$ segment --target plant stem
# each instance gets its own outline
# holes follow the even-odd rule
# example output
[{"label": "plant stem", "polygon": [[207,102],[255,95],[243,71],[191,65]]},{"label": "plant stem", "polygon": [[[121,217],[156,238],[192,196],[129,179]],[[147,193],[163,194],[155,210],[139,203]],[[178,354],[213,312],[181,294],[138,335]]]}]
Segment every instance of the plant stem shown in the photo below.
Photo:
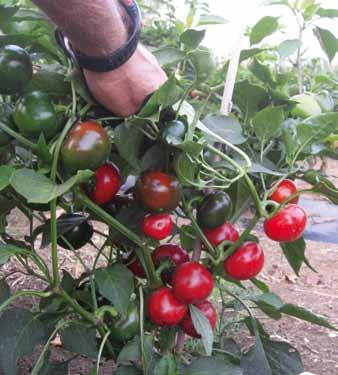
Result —
[{"label": "plant stem", "polygon": [[50,292],[44,292],[32,291],[26,290],[28,291],[22,291],[18,292],[12,296],[7,299],[7,300],[0,305],[0,313],[8,306],[12,303],[17,299],[21,297],[30,296],[38,297],[42,298],[46,298],[52,295],[52,293]]},{"label": "plant stem", "polygon": [[141,354],[143,365],[144,370],[146,375],[146,360],[144,346],[144,302],[143,289],[141,284],[139,287],[140,308],[140,346]]},{"label": "plant stem", "polygon": [[259,196],[255,187],[252,181],[248,175],[249,174],[245,174],[244,177],[246,183],[248,187],[253,198],[256,210],[260,217],[261,216],[266,216],[264,211],[262,208],[261,202]]},{"label": "plant stem", "polygon": [[102,219],[106,223],[125,236],[140,248],[142,249],[142,254],[144,258],[144,262],[146,267],[146,271],[149,278],[150,283],[152,287],[157,287],[161,285],[161,282],[157,276],[155,272],[155,268],[149,252],[144,242],[132,231],[110,215],[100,207],[93,202],[85,195],[80,191],[78,191],[78,198],[80,202],[87,206],[87,208]]},{"label": "plant stem", "polygon": [[[51,220],[50,224],[51,238],[51,253],[52,261],[53,283],[54,287],[60,286],[60,277],[58,267],[57,239],[57,233],[56,210],[56,205],[57,207],[56,199],[52,200],[50,205],[51,209]],[[70,118],[67,122],[57,142],[54,153],[53,158],[51,170],[51,180],[54,184],[56,182],[57,168],[59,156],[63,142],[68,132],[74,124],[74,118]]]},{"label": "plant stem", "polygon": [[108,339],[111,332],[107,332],[103,338],[103,339],[100,346],[98,354],[97,359],[96,371],[98,375],[99,375],[99,373],[100,363],[103,351],[105,344]]},{"label": "plant stem", "polygon": [[39,152],[39,147],[34,143],[30,141],[17,132],[10,128],[6,125],[4,123],[0,122],[0,128],[12,137],[18,141],[23,145],[27,147],[32,150],[35,154],[38,154]]},{"label": "plant stem", "polygon": [[223,260],[225,260],[227,259],[237,251],[240,246],[244,243],[246,238],[248,234],[250,234],[252,230],[253,230],[257,223],[260,219],[260,217],[261,216],[257,215],[255,216],[254,216],[238,240],[226,250]]}]

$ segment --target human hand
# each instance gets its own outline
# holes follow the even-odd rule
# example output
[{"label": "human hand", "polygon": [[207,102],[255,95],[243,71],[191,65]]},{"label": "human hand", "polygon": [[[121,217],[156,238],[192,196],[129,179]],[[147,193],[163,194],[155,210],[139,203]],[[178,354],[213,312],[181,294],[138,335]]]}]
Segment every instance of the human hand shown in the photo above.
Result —
[{"label": "human hand", "polygon": [[166,81],[167,77],[163,70],[162,70],[154,56],[142,46],[139,45],[133,56],[123,65],[117,69],[106,73],[98,73],[86,70],[83,72],[89,89],[96,100],[105,107],[116,114],[125,117],[134,114],[139,110],[146,99],[150,95]]}]

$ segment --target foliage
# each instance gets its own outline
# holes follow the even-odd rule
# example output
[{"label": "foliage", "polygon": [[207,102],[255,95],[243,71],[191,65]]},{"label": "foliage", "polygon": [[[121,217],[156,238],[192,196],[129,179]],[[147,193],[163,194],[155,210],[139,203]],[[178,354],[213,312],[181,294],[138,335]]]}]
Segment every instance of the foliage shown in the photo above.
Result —
[{"label": "foliage", "polygon": [[[96,359],[96,369],[91,373],[98,374],[102,358],[115,359],[118,366],[116,374],[172,375],[177,374],[243,374],[296,375],[303,371],[300,355],[288,342],[272,341],[253,312],[256,307],[270,318],[278,320],[287,315],[337,331],[326,318],[292,304],[285,303],[257,278],[251,280],[254,287],[246,281],[232,280],[224,273],[223,264],[245,241],[259,241],[251,233],[258,221],[270,218],[289,202],[278,204],[270,199],[277,183],[286,178],[302,179],[311,185],[306,191],[324,196],[338,205],[338,188],[317,171],[308,170],[307,161],[313,155],[337,156],[336,149],[338,114],[333,108],[314,117],[295,118],[292,111],[299,103],[291,97],[305,89],[316,97],[322,95],[337,106],[337,82],[321,60],[302,61],[302,32],[321,18],[338,18],[336,9],[324,9],[314,0],[290,2],[286,0],[268,1],[269,5],[279,4],[288,7],[299,23],[300,34],[273,47],[265,45],[265,38],[280,30],[281,17],[263,17],[248,32],[251,48],[242,52],[233,98],[233,109],[230,117],[218,113],[228,61],[216,64],[210,50],[201,46],[207,25],[227,22],[222,17],[209,14],[207,2],[188,0],[188,13],[185,22],[176,19],[172,1],[140,1],[146,15],[143,42],[156,49],[154,53],[170,78],[148,101],[139,113],[126,119],[114,116],[91,102],[78,73],[58,47],[53,37],[53,27],[41,13],[28,2],[0,1],[0,45],[15,44],[25,48],[34,63],[35,73],[24,92],[38,90],[47,93],[56,110],[61,131],[53,138],[46,140],[42,133],[38,139],[27,139],[4,117],[0,119],[0,131],[11,139],[0,150],[0,266],[4,265],[12,258],[20,262],[26,273],[41,281],[44,290],[23,290],[11,295],[5,268],[0,283],[0,370],[6,375],[16,375],[20,358],[32,354],[38,343],[45,347],[31,374],[67,373],[67,363],[56,364],[49,361],[50,343],[58,333],[64,348],[78,355]],[[178,263],[167,258],[156,265],[151,255],[160,242],[146,236],[139,225],[149,208],[130,195],[138,177],[154,169],[166,172],[181,188],[175,191],[180,205],[171,212],[175,225],[171,240],[192,253],[193,258],[212,271],[220,314],[226,308],[234,314],[228,320],[221,316],[214,333],[209,321],[197,307],[191,304],[188,310],[200,339],[189,340],[182,350],[182,332],[176,327],[158,327],[147,316],[146,302],[150,293],[172,278],[172,270]],[[112,147],[108,160],[118,167],[124,183],[119,193],[108,205],[98,206],[85,193],[95,181],[95,171],[81,170],[72,175],[64,168],[60,152],[65,139],[74,123],[88,119],[98,121],[108,134]],[[231,224],[235,226],[249,207],[254,208],[255,214],[245,229],[234,242],[222,239],[219,244],[211,243],[205,228],[201,228],[196,217],[196,209],[205,195],[216,190],[227,193],[232,202]],[[62,266],[58,260],[58,243],[87,219],[106,228],[88,243],[96,254],[94,264],[86,264],[78,251],[69,246],[87,271],[76,279],[66,271],[61,278]],[[125,319],[130,304],[136,305],[140,315],[140,333],[124,344],[113,338],[112,323]],[[306,255],[306,241],[301,237],[294,241],[280,244],[281,250],[297,276],[304,265],[313,269]],[[6,219],[16,206],[30,223],[29,230],[21,241],[12,238]],[[330,31],[315,26],[313,30],[330,62],[336,54],[337,41]],[[254,339],[254,345],[244,353],[228,335],[229,327],[244,326]],[[16,298],[34,296],[40,301],[32,311],[11,306]],[[56,217],[56,208],[70,214],[77,210],[83,213],[79,220],[68,222]],[[22,94],[0,97],[0,107],[14,107]],[[52,271],[45,262],[46,246],[51,243]],[[173,122],[181,126],[168,133],[166,125]],[[16,33],[18,25],[26,28]]]}]

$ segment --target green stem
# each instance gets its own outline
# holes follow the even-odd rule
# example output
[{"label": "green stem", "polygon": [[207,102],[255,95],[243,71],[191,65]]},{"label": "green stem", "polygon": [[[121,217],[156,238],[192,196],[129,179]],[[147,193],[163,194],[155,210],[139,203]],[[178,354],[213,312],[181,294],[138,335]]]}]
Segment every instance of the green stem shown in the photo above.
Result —
[{"label": "green stem", "polygon": [[91,323],[96,326],[97,322],[94,315],[85,310],[79,303],[75,300],[66,292],[63,289],[59,288],[61,289],[57,289],[56,293],[62,297],[68,304],[73,310],[83,317],[83,318]]},{"label": "green stem", "polygon": [[[51,254],[52,262],[53,282],[54,286],[59,286],[61,281],[58,269],[58,263],[57,240],[57,232],[56,209],[57,203],[56,199],[52,200],[50,205],[51,209],[51,219],[50,223],[51,239]],[[57,169],[59,156],[63,142],[68,132],[74,124],[74,118],[70,118],[63,129],[61,134],[57,142],[54,153],[53,158],[51,170],[51,180],[54,184],[56,181]]]},{"label": "green stem", "polygon": [[96,372],[99,375],[100,363],[103,351],[105,345],[107,340],[108,340],[109,336],[112,333],[108,332],[107,332],[103,338],[103,339],[100,346],[97,359]]},{"label": "green stem", "polygon": [[260,217],[265,216],[266,216],[266,214],[263,209],[261,203],[259,196],[255,187],[252,181],[248,175],[249,174],[244,174],[244,178],[247,185],[253,198],[256,210]]},{"label": "green stem", "polygon": [[0,305],[0,313],[8,306],[14,302],[17,299],[21,297],[31,296],[43,298],[46,298],[52,295],[52,293],[51,292],[47,292],[29,291],[20,291],[15,294],[7,299],[7,300]]},{"label": "green stem", "polygon": [[39,147],[34,143],[30,141],[6,125],[4,123],[0,122],[0,128],[23,145],[31,149],[35,154],[39,154]]},{"label": "green stem", "polygon": [[222,260],[226,260],[227,259],[237,251],[240,246],[244,243],[247,237],[251,232],[254,228],[260,219],[260,215],[255,215],[252,219],[238,240],[232,245],[226,251]]},{"label": "green stem", "polygon": [[157,287],[161,285],[161,281],[157,277],[152,259],[148,250],[145,244],[136,234],[110,215],[100,207],[93,202],[84,194],[80,191],[78,191],[78,197],[79,201],[87,207],[91,211],[109,225],[122,234],[135,244],[142,249],[145,264],[150,283],[153,287]]},{"label": "green stem", "polygon": [[255,318],[251,310],[247,304],[239,297],[230,291],[226,288],[223,287],[222,289],[229,295],[238,301],[245,309],[248,313],[251,318],[255,321]]},{"label": "green stem", "polygon": [[145,371],[145,375],[146,375],[146,367],[147,367],[145,354],[144,345],[144,302],[143,289],[141,284],[139,287],[140,308],[140,335],[141,355],[143,363],[143,367]]}]

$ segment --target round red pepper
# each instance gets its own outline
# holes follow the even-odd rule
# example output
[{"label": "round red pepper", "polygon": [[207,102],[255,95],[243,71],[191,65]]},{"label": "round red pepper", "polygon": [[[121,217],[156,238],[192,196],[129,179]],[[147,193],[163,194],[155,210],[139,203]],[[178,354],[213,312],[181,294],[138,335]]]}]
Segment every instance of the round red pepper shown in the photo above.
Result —
[{"label": "round red pepper", "polygon": [[124,264],[126,264],[127,268],[137,277],[141,278],[145,278],[146,276],[145,270],[144,269],[142,265],[134,253],[131,253],[128,257],[128,258],[124,260]]},{"label": "round red pepper", "polygon": [[211,245],[216,246],[217,246],[223,242],[226,241],[236,242],[239,238],[239,236],[238,232],[230,222],[225,222],[225,223],[220,226],[219,226],[214,229],[204,229],[204,233]]},{"label": "round red pepper", "polygon": [[174,273],[173,278],[173,291],[176,298],[180,301],[187,304],[198,303],[206,299],[212,292],[214,283],[212,274],[202,265],[196,262],[188,262],[177,267]]},{"label": "round red pepper", "polygon": [[152,215],[146,215],[143,219],[141,225],[143,233],[147,236],[156,240],[163,240],[171,234],[173,230],[173,222],[172,218],[170,214],[162,213],[164,214]]},{"label": "round red pepper", "polygon": [[238,248],[236,252],[224,261],[224,269],[227,275],[237,280],[247,280],[252,278],[256,276],[262,269],[264,265],[264,253],[261,247],[257,243],[248,241],[244,243]]},{"label": "round red pepper", "polygon": [[170,288],[163,287],[151,293],[148,299],[147,303],[148,313],[150,318],[153,323],[159,326],[168,326],[168,327],[177,325],[184,317],[188,311],[188,306],[178,301]]},{"label": "round red pepper", "polygon": [[[287,179],[283,179],[277,186],[269,198],[269,199],[281,204],[282,203],[283,203],[289,198],[296,193],[297,193],[297,187],[293,180]],[[299,199],[298,195],[288,202],[289,203],[297,204],[299,200]]]},{"label": "round red pepper", "polygon": [[303,208],[299,206],[294,204],[290,204],[285,207],[278,212],[269,219],[266,220],[264,224],[264,229],[267,236],[271,239],[278,242],[290,242],[295,241],[300,238],[303,234],[307,223],[307,217],[306,213]]},{"label": "round red pepper", "polygon": [[[217,318],[217,313],[215,308],[212,303],[208,301],[204,301],[195,305],[202,313],[208,320],[212,329],[213,331],[214,329],[216,324]],[[201,337],[197,332],[194,326],[190,313],[188,313],[181,322],[180,326],[185,333],[194,338],[201,338]]]},{"label": "round red pepper", "polygon": [[115,196],[119,190],[121,185],[121,178],[120,173],[117,167],[113,164],[107,162],[98,168],[95,172],[95,183],[94,187],[90,190],[88,194],[93,201],[98,204],[101,205],[105,204],[111,201]]},{"label": "round red pepper", "polygon": [[137,200],[147,209],[152,212],[172,212],[178,205],[181,198],[181,186],[176,177],[167,174],[159,171],[154,171],[152,172],[148,172],[142,175],[137,181],[134,193]]},{"label": "round red pepper", "polygon": [[171,260],[173,264],[173,267],[166,268],[161,274],[162,279],[164,283],[171,283],[173,274],[176,267],[190,260],[188,253],[178,245],[170,244],[166,244],[158,247],[155,250],[152,254],[152,259],[154,263],[156,268],[160,265],[160,263],[166,260]]}]

